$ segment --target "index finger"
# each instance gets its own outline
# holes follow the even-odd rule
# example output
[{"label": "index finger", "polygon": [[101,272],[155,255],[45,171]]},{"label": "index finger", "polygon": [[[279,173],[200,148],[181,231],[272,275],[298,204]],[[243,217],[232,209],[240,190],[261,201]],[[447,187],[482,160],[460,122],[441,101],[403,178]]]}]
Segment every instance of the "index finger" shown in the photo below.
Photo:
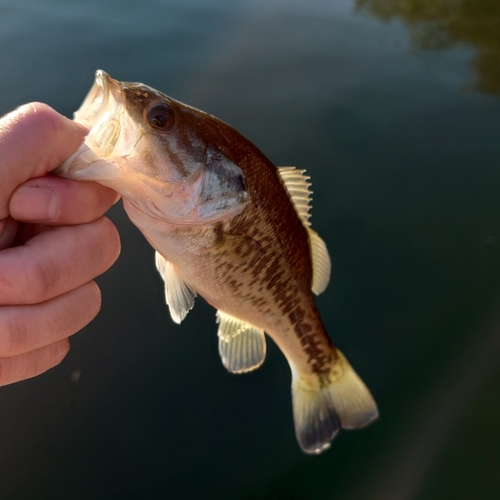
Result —
[{"label": "index finger", "polygon": [[7,218],[9,214],[9,199],[14,190],[21,184],[29,179],[42,176],[56,168],[80,146],[88,132],[85,127],[61,115],[44,103],[29,103],[0,118],[0,170],[2,181],[0,185],[0,220]]},{"label": "index finger", "polygon": [[11,198],[9,208],[11,216],[16,220],[20,221],[50,225],[67,225],[87,223],[98,219],[119,199],[119,195],[110,189],[95,182],[70,180],[50,175],[34,179],[30,179],[15,191]]}]

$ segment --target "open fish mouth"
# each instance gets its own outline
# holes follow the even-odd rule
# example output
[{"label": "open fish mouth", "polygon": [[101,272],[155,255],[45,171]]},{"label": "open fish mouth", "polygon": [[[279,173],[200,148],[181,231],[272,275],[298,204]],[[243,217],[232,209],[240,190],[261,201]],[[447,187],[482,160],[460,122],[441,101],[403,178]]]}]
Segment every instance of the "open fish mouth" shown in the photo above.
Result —
[{"label": "open fish mouth", "polygon": [[[135,133],[139,127],[127,115],[125,108],[125,97],[123,88],[120,82],[112,78],[104,70],[96,70],[94,83],[80,108],[74,113],[74,120],[88,127],[90,131],[85,141],[88,147],[99,156],[104,159],[109,158],[117,152],[117,146],[120,150],[120,156],[129,153],[137,139]],[[126,137],[127,144],[123,145]]]},{"label": "open fish mouth", "polygon": [[81,147],[57,168],[54,173],[73,180],[84,180],[97,181],[107,185],[106,182],[117,177],[118,171],[116,163],[109,160],[115,150],[122,128],[120,120],[124,106],[123,90],[120,82],[111,78],[104,70],[96,70],[94,83],[79,109],[74,114],[74,120],[88,127],[90,131]]},{"label": "open fish mouth", "polygon": [[[139,210],[156,219],[167,220],[171,223],[194,224],[217,222],[239,214],[250,201],[241,169],[215,147],[208,145],[187,120],[179,130],[177,120],[186,116],[177,108],[185,110],[186,106],[174,101],[145,85],[138,83],[120,82],[111,78],[105,71],[97,70],[93,83],[81,106],[74,116],[75,121],[89,128],[89,132],[80,148],[54,170],[54,174],[73,180],[96,181],[119,192]],[[173,126],[166,131],[148,115],[151,110],[164,120],[173,119]],[[188,110],[186,114],[194,114],[194,110]]]},{"label": "open fish mouth", "polygon": [[74,120],[90,128],[95,127],[96,124],[104,119],[109,119],[111,115],[115,114],[122,101],[122,88],[120,82],[112,78],[104,70],[96,70],[94,83],[79,109],[74,113]]}]

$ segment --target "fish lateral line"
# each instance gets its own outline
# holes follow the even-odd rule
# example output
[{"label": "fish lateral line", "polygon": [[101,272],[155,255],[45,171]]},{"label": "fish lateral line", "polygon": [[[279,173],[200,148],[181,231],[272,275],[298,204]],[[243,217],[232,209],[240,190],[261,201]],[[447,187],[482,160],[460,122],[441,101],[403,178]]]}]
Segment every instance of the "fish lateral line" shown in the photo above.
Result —
[{"label": "fish lateral line", "polygon": [[96,181],[120,193],[128,216],[155,250],[156,266],[165,284],[165,299],[173,321],[180,323],[192,308],[197,293],[217,309],[219,354],[224,367],[231,373],[245,373],[261,366],[266,356],[265,332],[272,337],[288,361],[292,377],[291,387],[295,433],[300,447],[306,454],[318,454],[327,449],[339,430],[364,427],[378,417],[378,408],[368,388],[327,335],[312,296],[323,292],[329,283],[331,263],[326,244],[310,226],[312,195],[310,179],[305,170],[292,167],[277,168],[258,148],[230,126],[209,114],[175,100],[145,84],[121,82],[98,70],[92,87],[75,116],[75,120],[90,129],[82,147],[53,172],[68,179]]}]

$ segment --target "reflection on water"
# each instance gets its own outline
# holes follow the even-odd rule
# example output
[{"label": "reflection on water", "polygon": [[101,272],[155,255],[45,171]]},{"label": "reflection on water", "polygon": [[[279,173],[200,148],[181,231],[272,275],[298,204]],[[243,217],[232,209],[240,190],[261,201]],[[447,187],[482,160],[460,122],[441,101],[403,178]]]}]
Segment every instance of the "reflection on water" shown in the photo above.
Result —
[{"label": "reflection on water", "polygon": [[435,383],[436,387],[421,401],[422,409],[418,409],[413,430],[404,437],[393,457],[385,464],[378,463],[372,484],[363,496],[364,500],[384,500],[388,499],[411,500],[418,498],[429,500],[430,496],[424,487],[426,479],[433,473],[433,465],[442,458],[445,447],[451,441],[463,440],[463,431],[458,424],[467,410],[475,404],[483,387],[495,374],[500,346],[500,330],[498,326],[498,306],[495,307],[487,326],[482,330],[478,331],[467,347],[460,352],[449,366],[446,375]]},{"label": "reflection on water", "polygon": [[[99,278],[104,306],[95,321],[71,339],[72,349],[62,364],[40,377],[0,389],[0,500],[124,498],[323,500],[463,500],[500,498],[500,367],[498,363],[500,344],[500,169],[500,97],[461,91],[468,78],[467,64],[473,54],[481,89],[500,93],[493,71],[498,71],[498,0],[449,1],[369,0],[154,0],[145,6],[131,0],[44,0],[0,0],[0,114],[30,100],[43,100],[68,116],[80,105],[98,67],[123,80],[142,81],[229,122],[278,164],[306,168],[314,187],[313,226],[326,241],[334,264],[331,285],[317,300],[327,330],[371,387],[382,417],[365,431],[341,433],[329,452],[317,457],[304,456],[296,445],[291,417],[290,374],[284,358],[270,341],[266,363],[254,373],[238,377],[227,373],[219,361],[214,310],[200,299],[180,327],[170,321],[152,250],[117,204],[109,215],[119,226],[123,250],[116,266]],[[409,50],[408,31],[412,30],[413,50]]]},{"label": "reflection on water", "polygon": [[492,94],[500,94],[500,2],[488,0],[356,0],[356,10],[367,10],[381,19],[387,21],[396,18],[401,18],[409,28],[413,43],[420,49],[439,49],[448,48],[463,42],[473,45],[476,50],[476,54],[470,64],[478,77],[475,86],[478,90]]}]

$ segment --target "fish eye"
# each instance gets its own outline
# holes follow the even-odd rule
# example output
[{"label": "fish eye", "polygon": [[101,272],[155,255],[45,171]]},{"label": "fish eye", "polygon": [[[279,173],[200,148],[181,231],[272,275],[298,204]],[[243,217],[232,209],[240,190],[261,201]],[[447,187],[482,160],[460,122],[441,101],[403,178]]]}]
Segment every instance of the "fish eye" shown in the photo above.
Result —
[{"label": "fish eye", "polygon": [[175,122],[175,116],[171,109],[167,105],[163,104],[159,104],[154,106],[148,111],[147,118],[149,125],[156,129],[162,130],[166,130],[171,129]]}]

